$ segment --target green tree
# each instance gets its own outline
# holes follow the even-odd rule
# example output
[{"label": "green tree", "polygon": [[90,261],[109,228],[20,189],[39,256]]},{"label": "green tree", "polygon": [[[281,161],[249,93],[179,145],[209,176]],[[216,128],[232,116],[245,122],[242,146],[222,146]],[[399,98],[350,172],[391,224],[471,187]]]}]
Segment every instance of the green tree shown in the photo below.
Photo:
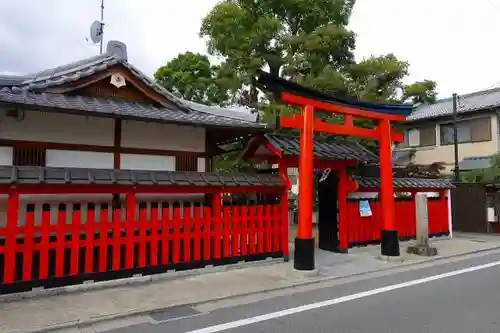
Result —
[{"label": "green tree", "polygon": [[461,180],[468,182],[498,182],[500,179],[500,154],[497,154],[491,157],[492,161],[490,168],[471,170],[472,171],[463,172],[461,175]]},{"label": "green tree", "polygon": [[237,92],[241,85],[236,73],[225,63],[218,65],[212,65],[208,57],[198,53],[188,52],[179,55],[157,70],[154,75],[157,82],[171,92],[184,99],[208,105],[225,105],[233,103]]},{"label": "green tree", "polygon": [[[280,114],[297,112],[274,104],[272,96],[267,95],[259,102],[257,89],[252,85],[252,78],[258,69],[266,69],[272,74],[292,80],[304,85],[346,98],[389,103],[399,103],[404,101],[429,102],[435,97],[435,82],[428,80],[408,85],[403,85],[403,80],[408,74],[409,64],[396,58],[393,54],[369,57],[357,63],[354,58],[356,33],[346,28],[356,0],[225,0],[216,5],[204,19],[200,31],[200,36],[209,38],[207,44],[209,53],[224,58],[229,65],[239,72],[248,96],[247,101],[250,105],[258,105],[264,112],[262,119],[269,123],[275,123]],[[339,121],[339,117],[321,116],[329,121]],[[371,127],[371,123],[365,121],[360,124],[365,127]]]},{"label": "green tree", "polygon": [[404,87],[404,93],[403,100],[409,100],[415,104],[432,104],[436,102],[437,95],[436,88],[437,85],[435,81],[429,80],[425,80],[423,81],[419,81]]},{"label": "green tree", "polygon": [[[345,98],[388,103],[412,102],[417,103],[432,103],[436,96],[434,81],[426,80],[410,84],[402,83],[408,74],[409,64],[390,53],[385,55],[368,57],[358,62],[354,58],[356,34],[347,27],[356,0],[223,0],[214,7],[203,20],[200,29],[200,36],[207,39],[208,53],[224,60],[222,67],[213,67],[206,56],[191,55],[173,60],[155,75],[159,82],[182,97],[208,104],[224,105],[235,102],[262,110],[262,121],[275,125],[280,115],[299,112],[294,109],[274,102],[275,96],[259,94],[253,80],[257,71],[263,69],[274,75]],[[319,114],[327,122],[341,122],[343,117],[329,114]],[[369,121],[356,119],[357,125],[370,128],[374,125]],[[369,148],[376,148],[376,142],[364,140],[364,144]]]}]

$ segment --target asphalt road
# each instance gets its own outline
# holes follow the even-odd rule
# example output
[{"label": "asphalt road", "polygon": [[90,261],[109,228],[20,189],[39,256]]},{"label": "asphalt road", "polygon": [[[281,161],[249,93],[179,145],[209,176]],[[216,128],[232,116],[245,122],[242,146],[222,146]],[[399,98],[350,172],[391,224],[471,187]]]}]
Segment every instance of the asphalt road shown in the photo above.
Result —
[{"label": "asphalt road", "polygon": [[205,312],[199,312],[194,308],[182,307],[162,313],[153,314],[151,322],[108,331],[108,333],[199,333],[226,332],[231,333],[274,332],[299,333],[307,332],[344,333],[490,333],[500,333],[500,255],[499,253],[446,264],[365,280],[349,282],[341,285],[266,299],[247,304],[236,304]]}]

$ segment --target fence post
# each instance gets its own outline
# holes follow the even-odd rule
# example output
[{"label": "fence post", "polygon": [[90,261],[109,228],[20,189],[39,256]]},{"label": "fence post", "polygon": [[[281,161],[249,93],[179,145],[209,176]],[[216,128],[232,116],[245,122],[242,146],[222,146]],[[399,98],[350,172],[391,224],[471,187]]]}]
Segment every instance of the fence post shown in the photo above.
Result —
[{"label": "fence post", "polygon": [[220,219],[221,215],[221,192],[214,192],[212,199],[212,212],[214,231],[214,238],[213,247],[214,245],[213,254],[213,259],[221,259],[221,223]]},{"label": "fence post", "polygon": [[284,189],[281,195],[281,247],[283,255],[285,261],[289,261],[289,255],[288,236],[289,238],[288,231],[289,223],[288,216],[289,218],[288,209],[288,189]]},{"label": "fence post", "polygon": [[279,175],[281,179],[286,185],[285,189],[282,191],[280,199],[281,213],[281,245],[283,256],[285,261],[289,261],[289,239],[288,230],[290,222],[289,220],[288,203],[288,190],[291,189],[291,183],[288,177],[287,170],[287,166],[283,162],[279,164]]},{"label": "fence post", "polygon": [[132,191],[126,194],[126,223],[125,228],[126,246],[125,265],[128,270],[134,267],[134,241],[135,239],[134,234],[134,230],[136,222],[136,199],[135,192]]},{"label": "fence post", "polygon": [[[415,220],[411,222],[413,222],[413,226],[411,231],[412,231],[409,236],[412,237],[414,236],[417,237],[417,225],[418,221],[416,213],[417,212],[416,199],[417,192],[413,191],[410,192],[411,198],[411,202],[413,207],[413,211],[414,213],[411,217],[415,216]],[[413,235],[413,231],[415,232]]]},{"label": "fence post", "polygon": [[[439,191],[440,198],[439,196],[439,201],[440,223],[439,221],[440,228],[439,232],[442,233],[446,233],[446,231],[450,232],[449,227],[448,205],[448,202],[445,189],[444,190]],[[440,220],[443,219],[443,221]]]},{"label": "fence post", "polygon": [[409,253],[426,256],[433,256],[437,255],[437,249],[429,245],[429,227],[427,193],[418,193],[415,198],[416,200],[416,209],[417,231],[417,237],[416,244],[408,247],[407,252]]},{"label": "fence post", "polygon": [[428,207],[428,202],[426,193],[419,193],[416,197],[416,213],[417,227],[416,234],[417,244],[421,246],[429,246],[429,230]]},{"label": "fence post", "polygon": [[349,179],[345,169],[340,169],[339,173],[338,198],[337,196],[338,204],[338,228],[339,242],[338,251],[341,253],[348,253],[349,244],[348,235],[347,211],[348,207],[347,203],[348,187],[348,183]]},{"label": "fence post", "polygon": [[447,209],[448,221],[448,225],[449,237],[452,238],[453,228],[453,217],[451,203],[451,196],[452,192],[449,188],[446,192],[447,198]]},{"label": "fence post", "polygon": [[16,230],[18,221],[19,209],[19,193],[14,186],[9,192],[8,196],[7,211],[7,217],[5,231],[6,231],[5,240],[5,249],[4,254],[5,258],[4,265],[4,275],[3,282],[5,284],[14,282],[15,274],[15,258],[16,236]]}]

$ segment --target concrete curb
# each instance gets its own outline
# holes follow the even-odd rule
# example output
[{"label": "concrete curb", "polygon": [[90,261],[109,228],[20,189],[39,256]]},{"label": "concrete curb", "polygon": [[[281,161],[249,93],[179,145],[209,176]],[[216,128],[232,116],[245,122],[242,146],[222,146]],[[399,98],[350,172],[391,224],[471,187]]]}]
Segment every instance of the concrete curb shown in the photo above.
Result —
[{"label": "concrete curb", "polygon": [[256,266],[262,266],[275,264],[284,262],[284,258],[270,258],[265,260],[249,262],[242,262],[234,264],[217,266],[207,266],[203,268],[180,271],[170,271],[165,273],[148,275],[140,275],[132,277],[106,281],[95,282],[91,281],[81,284],[62,287],[51,288],[45,289],[41,288],[26,292],[0,295],[0,304],[15,301],[29,299],[41,298],[66,294],[79,293],[89,291],[99,290],[132,285],[139,285],[154,282],[169,280],[177,280],[200,275],[213,273],[224,272]]},{"label": "concrete curb", "polygon": [[198,302],[178,304],[170,306],[158,308],[147,308],[134,310],[127,312],[90,318],[87,320],[72,321],[53,325],[37,329],[26,331],[26,333],[42,333],[71,328],[84,328],[96,324],[121,319],[132,316],[139,316],[157,312],[165,311],[171,308],[182,306],[195,306],[212,302],[227,300],[239,297],[243,297],[267,292],[283,290],[297,287],[310,285],[352,277],[362,276],[373,273],[387,271],[398,268],[439,261],[443,261],[452,258],[456,258],[464,256],[492,251],[499,250],[500,246],[478,250],[470,252],[431,259],[423,261],[402,263],[401,265],[383,268],[374,269],[363,272],[340,276],[320,277],[313,280],[296,282],[286,286],[274,287],[265,289],[258,291],[248,292],[235,295],[226,296]]}]

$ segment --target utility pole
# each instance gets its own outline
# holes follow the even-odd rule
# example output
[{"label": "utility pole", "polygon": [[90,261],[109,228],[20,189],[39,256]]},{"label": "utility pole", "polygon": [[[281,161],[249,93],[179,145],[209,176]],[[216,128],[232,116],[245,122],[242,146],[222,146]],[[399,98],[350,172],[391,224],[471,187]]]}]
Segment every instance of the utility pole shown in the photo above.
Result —
[{"label": "utility pole", "polygon": [[459,159],[458,142],[458,127],[457,123],[458,119],[457,110],[457,95],[455,92],[453,95],[453,124],[454,152],[454,180],[457,182],[461,181],[460,180]]},{"label": "utility pole", "polygon": [[100,23],[101,21],[101,27],[100,31],[101,35],[100,48],[100,54],[102,54],[103,50],[103,40],[104,24],[103,20],[104,6],[104,0],[101,0],[101,18]]}]

